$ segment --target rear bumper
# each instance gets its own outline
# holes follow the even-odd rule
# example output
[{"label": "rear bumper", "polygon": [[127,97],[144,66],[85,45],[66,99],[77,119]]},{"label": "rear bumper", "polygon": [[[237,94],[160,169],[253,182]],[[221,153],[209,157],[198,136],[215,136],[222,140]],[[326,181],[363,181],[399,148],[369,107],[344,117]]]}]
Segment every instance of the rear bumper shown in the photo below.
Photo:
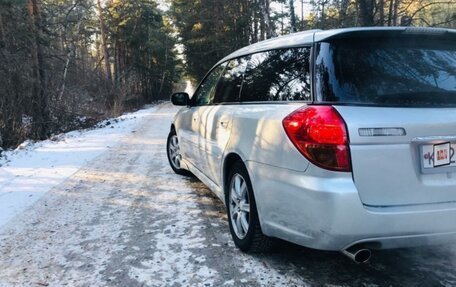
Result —
[{"label": "rear bumper", "polygon": [[362,243],[374,249],[381,249],[451,243],[456,243],[456,203],[436,204],[413,206],[378,208],[367,207],[362,204],[350,173],[329,172],[316,169],[305,172],[299,172],[253,162],[247,160],[246,164],[251,176],[261,224],[263,232],[267,235],[283,239],[307,247],[324,250],[342,250],[355,244]]}]

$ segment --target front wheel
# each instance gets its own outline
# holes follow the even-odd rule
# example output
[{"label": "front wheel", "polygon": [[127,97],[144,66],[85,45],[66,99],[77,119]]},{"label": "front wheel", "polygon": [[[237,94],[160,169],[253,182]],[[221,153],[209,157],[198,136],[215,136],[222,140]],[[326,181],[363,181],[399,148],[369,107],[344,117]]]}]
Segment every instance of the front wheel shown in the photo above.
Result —
[{"label": "front wheel", "polygon": [[186,170],[181,168],[181,165],[182,155],[181,155],[179,143],[177,135],[174,129],[172,130],[171,130],[168,136],[167,143],[167,156],[172,169],[176,174],[185,175],[190,175],[190,172]]},{"label": "front wheel", "polygon": [[262,232],[260,224],[251,182],[246,168],[243,163],[240,161],[235,163],[229,175],[226,196],[227,213],[228,213],[230,231],[235,245],[244,252],[252,253],[265,252],[270,250],[273,246],[273,239],[264,235]]}]

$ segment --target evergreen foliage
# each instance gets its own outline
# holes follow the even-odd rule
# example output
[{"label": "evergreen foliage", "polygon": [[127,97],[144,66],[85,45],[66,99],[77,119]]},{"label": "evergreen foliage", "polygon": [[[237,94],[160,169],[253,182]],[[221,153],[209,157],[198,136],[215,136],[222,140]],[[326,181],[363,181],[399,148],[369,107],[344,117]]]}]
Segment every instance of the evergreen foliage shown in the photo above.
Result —
[{"label": "evergreen foliage", "polygon": [[0,146],[13,147],[25,139],[43,139],[54,133],[76,128],[156,100],[167,99],[178,81],[184,76],[198,82],[213,65],[225,56],[239,48],[269,38],[293,32],[317,28],[322,29],[356,26],[383,26],[406,25],[456,28],[456,1],[452,0],[237,0],[230,1],[210,0],[158,0],[0,0]]}]

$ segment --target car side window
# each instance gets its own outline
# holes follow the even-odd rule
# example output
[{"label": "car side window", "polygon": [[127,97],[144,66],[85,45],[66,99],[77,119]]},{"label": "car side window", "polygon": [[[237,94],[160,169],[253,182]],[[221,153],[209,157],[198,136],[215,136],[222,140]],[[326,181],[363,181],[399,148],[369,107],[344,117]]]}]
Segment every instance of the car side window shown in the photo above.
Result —
[{"label": "car side window", "polygon": [[248,61],[249,57],[243,57],[241,58],[233,59],[229,61],[224,72],[221,77],[216,89],[214,100],[214,103],[220,103],[239,102],[239,95],[241,88],[243,78],[243,74],[247,66]]},{"label": "car side window", "polygon": [[216,87],[221,75],[225,69],[226,63],[223,63],[212,70],[206,77],[200,85],[192,98],[193,105],[200,106],[208,105],[212,104],[215,93]]},{"label": "car side window", "polygon": [[310,47],[303,47],[301,48],[295,48],[274,50],[253,54],[246,68],[241,94],[241,101],[247,102],[252,101],[311,101],[311,95]]}]

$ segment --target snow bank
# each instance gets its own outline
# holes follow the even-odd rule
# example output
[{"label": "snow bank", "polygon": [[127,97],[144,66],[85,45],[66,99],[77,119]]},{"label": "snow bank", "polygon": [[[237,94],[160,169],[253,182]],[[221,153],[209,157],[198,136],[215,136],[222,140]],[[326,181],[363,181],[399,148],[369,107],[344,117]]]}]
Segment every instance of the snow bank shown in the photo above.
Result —
[{"label": "snow bank", "polygon": [[135,128],[145,117],[155,110],[154,106],[132,113],[126,114],[120,117],[102,122],[97,128],[79,131],[75,131],[53,137],[52,139],[36,143],[26,142],[13,151],[4,152],[0,161],[0,229],[12,218],[30,206],[48,191],[62,182],[87,163],[118,143],[121,138],[130,133],[135,132]]}]

